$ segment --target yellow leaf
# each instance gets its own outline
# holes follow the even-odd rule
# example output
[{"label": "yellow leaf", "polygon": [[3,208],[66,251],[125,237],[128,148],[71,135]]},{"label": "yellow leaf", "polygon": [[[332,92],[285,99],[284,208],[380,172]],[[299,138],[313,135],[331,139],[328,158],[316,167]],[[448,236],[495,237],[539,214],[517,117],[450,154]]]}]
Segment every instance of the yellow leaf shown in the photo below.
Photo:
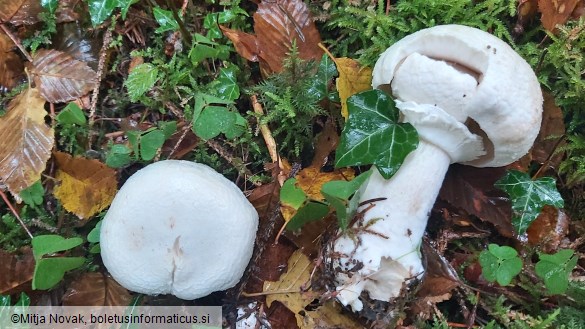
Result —
[{"label": "yellow leaf", "polygon": [[353,169],[347,168],[330,172],[320,172],[321,169],[311,166],[300,171],[297,175],[297,185],[311,198],[317,200],[323,200],[324,198],[321,193],[321,188],[324,183],[335,180],[352,180],[354,177],[354,173]]},{"label": "yellow leaf", "polygon": [[81,219],[85,219],[94,215],[108,207],[116,194],[117,188],[116,171],[108,167],[97,160],[93,160],[82,158],[74,158],[67,154],[60,152],[56,152],[55,157],[58,167],[56,178],[60,183],[55,187],[54,192],[55,197],[61,202],[66,210],[72,212]]},{"label": "yellow leaf", "polygon": [[0,179],[17,199],[20,192],[40,179],[41,174],[45,168],[46,162],[50,157],[54,141],[54,130],[46,125],[44,119],[47,113],[44,109],[45,100],[39,94],[38,89],[28,89],[13,99],[8,105],[6,114],[0,118]]},{"label": "yellow leaf", "polygon": [[341,313],[340,306],[331,299],[316,309],[307,311],[306,306],[310,304],[314,299],[323,295],[306,288],[310,286],[309,280],[313,269],[313,263],[300,250],[296,250],[291,256],[288,261],[288,269],[286,273],[282,274],[278,281],[274,282],[268,281],[264,281],[264,292],[268,293],[266,299],[266,304],[269,308],[273,301],[279,301],[295,314],[297,324],[301,329],[318,328],[329,329],[338,328],[355,329],[364,327],[351,318]]},{"label": "yellow leaf", "polygon": [[358,62],[352,59],[343,57],[335,59],[339,76],[336,81],[337,91],[338,89],[342,107],[341,112],[346,121],[348,116],[347,103],[347,99],[354,94],[366,90],[371,89],[372,69],[368,67],[361,67]]}]

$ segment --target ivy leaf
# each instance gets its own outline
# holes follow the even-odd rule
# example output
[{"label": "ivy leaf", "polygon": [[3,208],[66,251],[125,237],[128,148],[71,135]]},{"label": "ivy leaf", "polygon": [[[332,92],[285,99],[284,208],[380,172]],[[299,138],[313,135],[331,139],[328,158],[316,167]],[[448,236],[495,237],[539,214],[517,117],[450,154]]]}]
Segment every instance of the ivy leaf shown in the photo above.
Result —
[{"label": "ivy leaf", "polygon": [[312,80],[307,92],[311,94],[314,94],[316,99],[321,100],[333,97],[329,92],[329,85],[334,76],[338,75],[337,69],[335,64],[327,54],[324,54],[321,59],[318,69],[316,77]]},{"label": "ivy leaf", "polygon": [[519,235],[524,234],[529,226],[539,215],[544,205],[550,205],[559,208],[564,207],[564,201],[561,196],[556,187],[555,179],[551,177],[543,177],[532,181],[528,174],[514,170],[509,170],[506,175],[496,182],[494,186],[506,192],[510,197],[512,204],[513,215],[512,224]]},{"label": "ivy leaf", "polygon": [[299,229],[308,222],[324,218],[329,213],[329,206],[322,202],[314,200],[308,198],[305,192],[301,188],[296,185],[297,181],[294,177],[286,181],[283,185],[280,192],[280,198],[283,210],[283,215],[286,221],[286,229],[294,231]]},{"label": "ivy leaf", "polygon": [[118,6],[121,10],[121,15],[122,19],[126,19],[126,15],[128,11],[130,6],[135,3],[139,1],[140,0],[117,0],[117,8]]},{"label": "ivy leaf", "polygon": [[158,79],[158,69],[154,65],[147,63],[136,66],[129,75],[125,83],[129,95],[131,99],[131,101],[135,102],[143,95],[154,86]]},{"label": "ivy leaf", "polygon": [[543,280],[547,289],[550,294],[564,294],[568,287],[569,280],[569,276],[576,265],[579,257],[574,256],[574,251],[570,249],[564,249],[552,255],[546,254],[539,254],[540,259],[535,266],[535,273]]},{"label": "ivy leaf", "polygon": [[155,32],[160,33],[171,31],[175,31],[179,29],[179,25],[173,15],[172,11],[162,9],[159,7],[155,7],[153,11],[154,16],[159,25]]},{"label": "ivy leaf", "polygon": [[522,262],[518,255],[516,250],[508,246],[500,246],[496,244],[490,244],[487,250],[482,251],[479,257],[479,261],[482,268],[482,274],[487,281],[492,282],[497,281],[499,285],[504,286],[508,285],[517,274],[519,274],[522,268]]},{"label": "ivy leaf", "polygon": [[88,2],[90,15],[92,24],[94,27],[104,22],[108,18],[110,17],[113,11],[117,6],[118,2],[115,0],[89,0]]},{"label": "ivy leaf", "polygon": [[351,181],[331,181],[323,184],[321,192],[325,198],[333,207],[335,209],[339,227],[343,230],[347,229],[350,220],[353,216],[357,208],[357,202],[350,202],[349,200],[352,195],[355,195],[352,199],[358,200],[360,196],[356,193],[360,187],[370,176],[372,172],[370,169],[369,171],[362,173]]},{"label": "ivy leaf", "polygon": [[231,65],[229,67],[220,69],[219,77],[214,81],[214,85],[217,89],[218,93],[216,94],[221,98],[229,101],[233,101],[240,97],[240,90],[238,85],[236,76],[237,66]]},{"label": "ivy leaf", "polygon": [[414,127],[407,123],[398,123],[399,112],[391,98],[381,90],[369,90],[354,95],[348,99],[349,118],[343,130],[339,146],[336,152],[336,167],[372,164],[376,165],[381,175],[387,179],[393,176],[399,168],[408,154],[417,148],[418,142],[418,135]]}]

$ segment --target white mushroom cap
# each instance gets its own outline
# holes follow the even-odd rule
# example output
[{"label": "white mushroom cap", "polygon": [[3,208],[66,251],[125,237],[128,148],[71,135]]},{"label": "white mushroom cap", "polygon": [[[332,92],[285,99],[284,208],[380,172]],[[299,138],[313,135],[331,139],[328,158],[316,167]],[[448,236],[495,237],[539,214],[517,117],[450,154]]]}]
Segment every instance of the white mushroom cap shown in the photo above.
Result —
[{"label": "white mushroom cap", "polygon": [[491,166],[501,166],[511,163],[527,153],[537,135],[540,126],[543,100],[539,83],[529,64],[523,59],[505,42],[486,32],[474,28],[458,25],[444,25],[421,30],[400,40],[385,51],[375,65],[372,84],[374,88],[385,88],[390,85],[394,96],[399,100],[438,106],[461,122],[471,118],[477,125],[469,123],[470,131],[483,137],[487,155],[466,164],[482,167]]},{"label": "white mushroom cap", "polygon": [[193,299],[205,296],[212,292],[233,287],[240,279],[252,255],[258,223],[258,214],[236,185],[206,165],[186,161],[166,160],[149,165],[131,176],[117,194],[102,224],[100,242],[103,262],[116,281],[129,290],[146,294],[172,294],[183,299]]}]

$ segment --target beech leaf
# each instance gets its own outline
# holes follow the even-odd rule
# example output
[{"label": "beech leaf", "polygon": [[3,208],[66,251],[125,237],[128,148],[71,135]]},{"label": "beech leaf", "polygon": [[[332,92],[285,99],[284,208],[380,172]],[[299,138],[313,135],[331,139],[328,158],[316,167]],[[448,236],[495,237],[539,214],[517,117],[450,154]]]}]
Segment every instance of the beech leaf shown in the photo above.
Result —
[{"label": "beech leaf", "polygon": [[85,95],[95,87],[96,81],[96,72],[89,67],[86,63],[75,59],[66,53],[55,50],[43,50],[38,51],[33,59],[33,67],[31,71],[35,77],[35,81],[39,87],[41,94],[48,102],[55,103],[65,102],[73,100]]},{"label": "beech leaf", "polygon": [[348,116],[348,108],[347,101],[350,96],[363,91],[371,89],[372,69],[368,67],[362,67],[357,61],[350,58],[337,58],[335,62],[339,76],[336,80],[336,85],[342,106],[341,111],[342,116],[347,120]]},{"label": "beech leaf", "polygon": [[41,98],[37,89],[28,89],[13,99],[9,104],[7,113],[0,118],[0,162],[0,179],[8,188],[11,193],[16,196],[24,189],[30,186],[41,178],[41,174],[44,170],[47,161],[50,157],[54,142],[54,130],[46,125],[44,119],[47,113],[44,109],[45,100]]}]

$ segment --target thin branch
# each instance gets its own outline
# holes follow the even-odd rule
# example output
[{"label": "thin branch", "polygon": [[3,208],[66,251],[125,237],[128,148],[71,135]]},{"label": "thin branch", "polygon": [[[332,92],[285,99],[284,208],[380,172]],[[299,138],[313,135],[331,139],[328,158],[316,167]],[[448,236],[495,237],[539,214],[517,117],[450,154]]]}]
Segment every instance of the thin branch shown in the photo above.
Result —
[{"label": "thin branch", "polygon": [[5,194],[1,189],[0,191],[0,195],[7,205],[15,217],[16,217],[20,224],[26,232],[28,236],[32,239],[33,237],[32,233],[28,229],[25,224],[20,217],[18,213],[12,205]]},{"label": "thin branch", "polygon": [[26,51],[20,42],[11,32],[4,24],[0,24],[0,27],[19,49],[29,62],[33,62],[33,60],[29,53]]}]

